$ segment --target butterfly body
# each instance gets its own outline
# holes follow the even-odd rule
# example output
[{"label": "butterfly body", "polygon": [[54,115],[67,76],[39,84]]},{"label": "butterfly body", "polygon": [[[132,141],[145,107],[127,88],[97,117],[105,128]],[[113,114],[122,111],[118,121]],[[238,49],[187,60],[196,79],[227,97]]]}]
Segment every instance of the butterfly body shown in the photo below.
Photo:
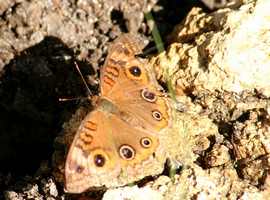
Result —
[{"label": "butterfly body", "polygon": [[141,52],[142,44],[137,37],[126,34],[115,41],[109,50],[107,58],[101,72],[101,95],[97,99],[95,109],[86,116],[78,129],[68,154],[65,169],[65,187],[67,192],[76,193],[80,193],[91,187],[97,187],[104,186],[111,187],[123,185],[140,179],[146,176],[155,174],[161,171],[162,168],[156,169],[164,163],[165,158],[163,154],[163,149],[160,144],[159,135],[160,131],[170,125],[170,107],[167,99],[154,78],[152,71],[149,69],[146,62],[136,57],[136,54]]}]

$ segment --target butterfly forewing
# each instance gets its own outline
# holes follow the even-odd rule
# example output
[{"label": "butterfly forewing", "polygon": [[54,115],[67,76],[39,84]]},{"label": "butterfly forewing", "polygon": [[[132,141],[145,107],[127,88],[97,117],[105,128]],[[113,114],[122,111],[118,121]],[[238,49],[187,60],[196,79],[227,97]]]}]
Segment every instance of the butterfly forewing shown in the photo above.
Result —
[{"label": "butterfly forewing", "polygon": [[141,120],[143,124],[145,124],[144,128],[154,132],[157,132],[169,125],[170,106],[165,94],[161,92],[161,88],[158,84],[151,69],[146,60],[135,56],[141,52],[143,46],[142,41],[130,35],[130,34],[117,40],[111,47],[107,58],[102,70],[102,78],[101,86],[102,96],[107,98],[120,108],[119,109],[124,113],[128,113],[138,120]]}]

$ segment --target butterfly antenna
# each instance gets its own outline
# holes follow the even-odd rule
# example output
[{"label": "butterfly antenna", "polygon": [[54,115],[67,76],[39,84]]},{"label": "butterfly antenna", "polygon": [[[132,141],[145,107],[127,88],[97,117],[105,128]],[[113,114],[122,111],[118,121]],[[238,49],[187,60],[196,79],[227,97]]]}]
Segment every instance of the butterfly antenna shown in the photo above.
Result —
[{"label": "butterfly antenna", "polygon": [[86,88],[89,95],[89,96],[93,96],[93,95],[87,84],[87,83],[82,74],[76,61],[74,63],[77,71],[78,71],[79,74]]},{"label": "butterfly antenna", "polygon": [[88,98],[89,97],[77,97],[73,98],[59,98],[57,99],[61,102],[70,101],[75,101]]}]

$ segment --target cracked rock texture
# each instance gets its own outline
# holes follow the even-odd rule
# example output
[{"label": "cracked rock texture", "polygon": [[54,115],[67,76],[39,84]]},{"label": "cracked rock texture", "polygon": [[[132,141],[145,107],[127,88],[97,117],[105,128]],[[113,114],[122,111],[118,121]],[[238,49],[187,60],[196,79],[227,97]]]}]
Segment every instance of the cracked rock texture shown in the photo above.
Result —
[{"label": "cracked rock texture", "polygon": [[[186,131],[185,136],[180,141],[179,148],[173,148],[172,155],[177,156],[177,160],[181,162],[183,169],[167,186],[166,192],[162,191],[165,199],[269,199],[269,146],[270,142],[269,131],[269,67],[269,12],[265,8],[270,6],[269,1],[264,0],[247,1],[241,7],[221,9],[211,13],[205,13],[199,8],[194,8],[183,22],[177,26],[168,39],[174,43],[164,52],[151,60],[159,77],[175,86],[176,98],[180,101],[185,102],[188,111],[180,114],[179,124],[176,120],[175,126],[179,128],[172,130],[171,134],[183,129]],[[186,122],[187,126],[177,126]],[[208,119],[203,122],[204,116]],[[183,154],[186,151],[190,153]],[[189,124],[192,128],[188,128]]]},{"label": "cracked rock texture", "polygon": [[[59,164],[65,150],[66,138],[59,135],[63,123],[66,130],[76,127],[89,108],[89,104],[82,101],[80,109],[72,103],[59,105],[58,98],[68,96],[82,96],[85,90],[73,67],[73,60],[78,62],[93,91],[97,90],[98,81],[97,72],[106,52],[107,44],[125,30],[150,34],[143,19],[143,10],[159,10],[154,1],[125,1],[75,1],[29,1],[11,0],[0,4],[0,29],[2,34],[0,38],[0,106],[4,114],[0,116],[1,133],[8,132],[9,137],[0,134],[3,145],[10,146],[16,144],[17,149],[1,151],[0,160],[7,164],[14,154],[19,154],[17,164],[29,163],[39,169],[33,174],[17,179],[10,173],[0,173],[0,187],[4,192],[0,194],[0,198],[11,199],[135,199],[194,199],[259,199],[265,200],[270,199],[269,157],[270,145],[270,113],[269,50],[270,0],[246,0],[212,12],[207,12],[201,8],[193,8],[182,22],[178,24],[167,38],[169,45],[167,50],[152,58],[150,62],[159,80],[171,86],[175,94],[173,118],[173,126],[163,134],[161,140],[166,149],[170,161],[160,175],[144,180],[136,185],[105,190],[91,191],[77,195],[64,194]],[[48,161],[48,155],[41,150],[45,146],[36,139],[36,135],[54,145],[53,159]],[[39,162],[31,163],[35,158],[35,151],[39,156]],[[13,121],[6,126],[4,122]],[[133,21],[133,15],[139,16]],[[25,123],[32,126],[26,128]],[[13,130],[21,130],[19,134]],[[34,149],[32,143],[37,143]]]},{"label": "cracked rock texture", "polygon": [[156,68],[165,68],[169,70],[169,75],[177,73],[173,78],[177,83],[177,87],[184,89],[192,88],[198,92],[201,90],[223,90],[231,92],[240,93],[246,90],[255,89],[264,95],[268,97],[269,95],[270,84],[268,80],[270,70],[269,67],[269,44],[270,40],[268,28],[270,23],[269,18],[269,14],[266,7],[270,5],[269,1],[260,0],[262,1],[251,1],[240,7],[232,9],[228,8],[218,10],[210,14],[204,13],[202,9],[198,8],[194,8],[183,22],[177,26],[172,34],[170,39],[176,43],[172,44],[168,50],[159,56],[160,58],[164,55],[165,59],[158,59],[154,60]]}]

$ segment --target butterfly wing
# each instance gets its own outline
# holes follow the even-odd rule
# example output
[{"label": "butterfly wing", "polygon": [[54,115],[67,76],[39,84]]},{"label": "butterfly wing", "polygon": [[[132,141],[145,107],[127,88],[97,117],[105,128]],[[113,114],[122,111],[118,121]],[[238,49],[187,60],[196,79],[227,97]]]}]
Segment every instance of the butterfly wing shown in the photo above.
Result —
[{"label": "butterfly wing", "polygon": [[169,126],[170,122],[170,106],[165,94],[161,92],[161,88],[158,84],[150,67],[147,62],[135,56],[141,52],[144,45],[142,40],[138,37],[130,34],[125,34],[114,42],[110,48],[107,58],[101,72],[101,95],[106,98],[107,98],[115,104],[125,113],[127,113],[137,119],[136,121],[141,121],[145,129],[154,132],[158,132],[163,128]]},{"label": "butterfly wing", "polygon": [[109,187],[123,185],[140,179],[146,176],[160,173],[165,160],[164,152],[159,140],[159,133],[161,129],[167,127],[170,122],[170,109],[166,98],[155,80],[151,70],[147,66],[146,62],[136,57],[144,45],[139,38],[129,34],[126,34],[116,40],[109,50],[109,54],[101,71],[101,96],[99,106],[92,112],[88,114],[81,124],[76,134],[68,154],[65,168],[66,188],[67,192],[76,193],[80,193],[91,187],[105,186]]},{"label": "butterfly wing", "polygon": [[[140,54],[145,44],[142,38],[136,36],[132,34],[125,34],[115,40],[110,46],[108,50],[108,54],[103,67],[101,69],[101,96],[114,97],[119,92],[118,87],[127,81],[130,73],[126,73],[125,69],[127,64],[131,65],[129,66],[137,65],[139,60],[134,59],[135,55]],[[141,77],[141,79],[144,78],[146,79],[146,77]],[[145,81],[146,84],[149,81]],[[124,87],[128,87],[126,84]]]},{"label": "butterfly wing", "polygon": [[[65,188],[67,192],[74,193],[80,193],[92,187],[105,186],[109,187],[123,185],[137,180],[149,175],[160,173],[163,167],[157,164],[164,162],[164,158],[162,149],[160,148],[158,139],[150,132],[136,128],[131,128],[130,125],[122,120],[117,115],[106,113],[104,111],[96,110],[86,116],[84,120],[81,124],[78,130],[68,153],[65,169]],[[158,152],[158,156],[154,154]]]}]

